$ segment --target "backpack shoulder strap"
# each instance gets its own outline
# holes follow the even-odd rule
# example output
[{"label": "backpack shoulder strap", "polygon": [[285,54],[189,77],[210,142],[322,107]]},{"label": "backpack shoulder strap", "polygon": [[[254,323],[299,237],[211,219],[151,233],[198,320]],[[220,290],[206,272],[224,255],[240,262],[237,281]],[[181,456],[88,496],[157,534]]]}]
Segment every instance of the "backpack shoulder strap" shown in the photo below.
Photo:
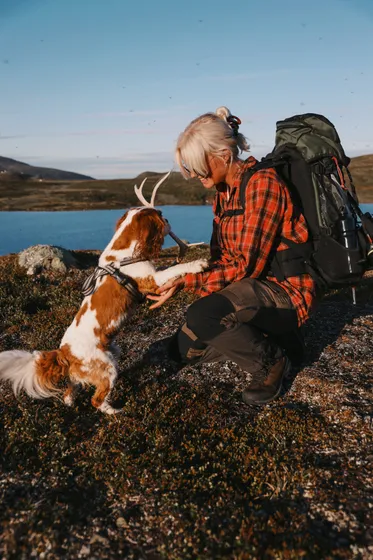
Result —
[{"label": "backpack shoulder strap", "polygon": [[283,158],[275,159],[270,156],[267,156],[259,162],[244,172],[240,185],[240,203],[243,209],[245,209],[246,193],[246,188],[250,180],[254,174],[263,169],[267,169],[274,168],[284,165],[285,161]]}]

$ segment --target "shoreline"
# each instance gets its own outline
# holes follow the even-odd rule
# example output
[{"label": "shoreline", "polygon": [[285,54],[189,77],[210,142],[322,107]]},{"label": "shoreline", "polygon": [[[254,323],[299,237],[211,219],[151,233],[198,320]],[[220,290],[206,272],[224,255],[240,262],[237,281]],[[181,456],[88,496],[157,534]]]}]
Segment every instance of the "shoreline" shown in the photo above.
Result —
[{"label": "shoreline", "polygon": [[[134,206],[116,206],[114,207],[107,207],[73,208],[35,208],[37,209],[14,208],[8,209],[0,208],[0,214],[3,212],[62,212],[82,212],[102,210],[104,211],[113,210],[124,210]],[[179,202],[178,203],[162,204],[156,204],[156,207],[179,206],[195,207],[204,206],[212,206],[212,203],[198,204],[193,202],[189,203]],[[373,205],[373,199],[372,202]]]},{"label": "shoreline", "polygon": [[[3,213],[22,212],[26,213],[49,212],[81,212],[98,211],[121,210],[126,210],[135,205],[128,205],[102,206],[98,204],[96,206],[84,207],[79,206],[74,208],[68,207],[48,207],[50,206],[31,208],[27,207],[5,208],[0,207],[0,215]],[[212,207],[212,200],[205,203],[187,202],[180,201],[180,202],[157,204],[155,206],[160,208],[177,206],[194,207],[207,206]],[[373,208],[373,196],[367,201],[359,199],[359,205],[371,205]]]}]

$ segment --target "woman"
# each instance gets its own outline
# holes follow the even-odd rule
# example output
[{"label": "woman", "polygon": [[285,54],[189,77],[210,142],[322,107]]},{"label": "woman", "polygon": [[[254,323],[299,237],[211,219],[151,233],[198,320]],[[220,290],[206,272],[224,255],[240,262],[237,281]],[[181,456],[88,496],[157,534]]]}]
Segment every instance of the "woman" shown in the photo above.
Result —
[{"label": "woman", "polygon": [[[253,381],[243,392],[243,400],[248,404],[261,404],[269,402],[279,395],[284,377],[290,370],[290,359],[299,359],[304,351],[299,328],[306,321],[315,300],[315,284],[308,274],[277,279],[271,269],[275,254],[288,248],[281,238],[302,244],[308,240],[308,232],[304,217],[294,207],[287,188],[273,169],[261,169],[252,174],[247,172],[258,162],[251,156],[245,161],[239,158],[240,152],[250,150],[246,140],[239,130],[240,120],[232,115],[226,107],[221,107],[214,113],[207,113],[192,121],[178,139],[176,150],[176,159],[184,178],[197,177],[206,189],[215,188],[213,232],[211,242],[212,269],[198,274],[190,274],[160,287],[158,296],[148,296],[157,302],[151,308],[160,306],[181,289],[192,291],[202,296],[187,309],[186,321],[173,338],[170,350],[171,357],[185,363],[190,363],[232,360],[253,376]],[[245,188],[245,204],[243,209],[240,203],[240,188],[245,173],[250,175]]]}]

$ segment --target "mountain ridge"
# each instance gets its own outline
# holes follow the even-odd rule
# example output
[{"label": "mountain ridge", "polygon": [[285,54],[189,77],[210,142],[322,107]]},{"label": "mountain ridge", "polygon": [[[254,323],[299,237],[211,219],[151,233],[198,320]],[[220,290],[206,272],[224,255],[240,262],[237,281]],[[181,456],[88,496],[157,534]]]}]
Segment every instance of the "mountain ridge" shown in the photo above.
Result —
[{"label": "mountain ridge", "polygon": [[[21,210],[46,211],[108,209],[121,209],[137,206],[139,202],[134,192],[134,184],[139,185],[146,176],[147,180],[144,185],[143,192],[146,199],[150,200],[153,186],[165,172],[158,172],[148,171],[140,173],[134,178],[110,179],[90,179],[80,175],[80,179],[68,180],[46,180],[24,174],[1,172],[1,157],[0,159],[0,210],[7,211],[17,211]],[[156,205],[198,205],[211,204],[214,196],[214,191],[207,191],[197,179],[185,180],[179,172],[173,172],[158,191],[156,198]],[[359,199],[361,203],[373,203],[373,154],[353,157],[349,168],[352,174]]]},{"label": "mountain ridge", "polygon": [[66,180],[70,181],[85,180],[94,180],[94,178],[87,175],[74,172],[61,170],[53,168],[49,168],[41,166],[35,166],[9,158],[0,155],[0,174],[7,174],[10,181],[12,179],[12,175],[16,178],[22,179],[22,175],[24,179],[59,180]]}]

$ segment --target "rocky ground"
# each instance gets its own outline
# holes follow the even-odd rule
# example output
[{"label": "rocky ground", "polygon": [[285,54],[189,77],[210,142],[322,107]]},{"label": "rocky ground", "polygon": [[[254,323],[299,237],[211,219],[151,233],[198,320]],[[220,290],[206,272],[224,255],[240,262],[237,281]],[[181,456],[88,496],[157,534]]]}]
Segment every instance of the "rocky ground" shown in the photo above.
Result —
[{"label": "rocky ground", "polygon": [[[33,401],[23,394],[17,400],[6,385],[0,387],[0,559],[118,559],[300,559],[373,559],[373,411],[371,383],[373,359],[373,278],[367,277],[358,290],[358,305],[353,305],[348,291],[328,295],[306,328],[307,358],[279,400],[262,408],[248,408],[239,399],[248,377],[233,364],[214,364],[177,370],[165,357],[163,340],[179,325],[193,296],[182,294],[161,309],[150,312],[144,303],[122,331],[117,341],[121,348],[120,375],[115,390],[115,404],[123,406],[123,414],[110,418],[94,411],[89,401],[92,392],[82,390],[72,410],[56,400]],[[15,255],[0,258],[0,351],[16,348],[29,350],[57,348],[63,333],[79,307],[81,284],[98,256],[94,253],[76,253],[84,269],[70,269],[65,277],[51,272],[29,277],[16,264]],[[160,262],[165,265],[173,255],[170,250]],[[201,256],[204,250],[198,247],[190,257]]]}]

